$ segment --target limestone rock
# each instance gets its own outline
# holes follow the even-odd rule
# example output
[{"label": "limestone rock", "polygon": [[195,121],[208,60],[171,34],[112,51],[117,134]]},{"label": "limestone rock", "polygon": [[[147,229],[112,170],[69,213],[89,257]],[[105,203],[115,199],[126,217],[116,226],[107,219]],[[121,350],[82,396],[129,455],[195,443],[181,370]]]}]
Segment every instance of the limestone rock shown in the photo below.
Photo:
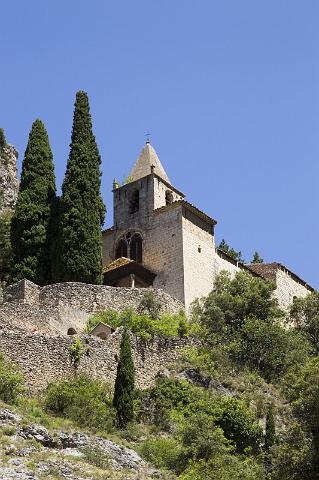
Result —
[{"label": "limestone rock", "polygon": [[0,214],[9,212],[13,210],[15,206],[17,198],[19,183],[17,176],[17,164],[18,152],[12,145],[7,145],[0,150]]}]

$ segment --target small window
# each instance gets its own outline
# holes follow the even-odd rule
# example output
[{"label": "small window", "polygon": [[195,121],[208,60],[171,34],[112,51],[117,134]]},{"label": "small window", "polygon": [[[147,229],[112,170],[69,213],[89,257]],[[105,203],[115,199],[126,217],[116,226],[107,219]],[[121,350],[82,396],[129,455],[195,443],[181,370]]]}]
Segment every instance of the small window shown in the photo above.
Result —
[{"label": "small window", "polygon": [[173,195],[171,191],[167,190],[165,195],[166,205],[169,205],[173,203]]},{"label": "small window", "polygon": [[142,263],[142,239],[140,235],[134,235],[131,240],[130,245],[130,258],[135,261],[139,263]]},{"label": "small window", "polygon": [[67,335],[76,335],[77,333],[75,329],[73,328],[69,328],[67,332]]},{"label": "small window", "polygon": [[130,210],[129,208],[130,214],[136,213],[139,209],[139,190],[134,190],[131,195],[130,200]]},{"label": "small window", "polygon": [[121,240],[120,240],[117,246],[116,251],[116,256],[115,254],[116,259],[123,257],[127,257],[127,244],[125,240],[123,239]]}]

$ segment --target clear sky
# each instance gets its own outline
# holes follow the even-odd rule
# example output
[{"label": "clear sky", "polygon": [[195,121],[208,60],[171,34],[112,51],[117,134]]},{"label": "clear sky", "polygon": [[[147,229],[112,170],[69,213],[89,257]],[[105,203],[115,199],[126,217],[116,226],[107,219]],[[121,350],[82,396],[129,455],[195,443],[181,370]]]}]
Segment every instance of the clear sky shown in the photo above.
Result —
[{"label": "clear sky", "polygon": [[51,2],[37,0],[1,2],[0,35],[1,64],[0,69],[0,126],[5,129],[7,140],[19,149],[21,164],[31,124],[37,118],[41,118],[47,127],[55,159],[57,182],[60,189],[68,156],[75,92],[81,89],[89,94],[95,134],[103,161],[103,195],[108,208],[106,226],[112,223],[112,181],[115,176],[120,180],[127,176],[145,141],[145,133],[150,130],[151,140],[173,184],[187,195],[187,199],[218,221],[216,231],[217,241],[224,237],[234,248],[241,250],[248,261],[256,249],[266,261],[280,261],[317,288],[319,266],[318,249],[319,241],[318,200],[319,146],[319,2],[315,0],[147,0],[55,0]]}]

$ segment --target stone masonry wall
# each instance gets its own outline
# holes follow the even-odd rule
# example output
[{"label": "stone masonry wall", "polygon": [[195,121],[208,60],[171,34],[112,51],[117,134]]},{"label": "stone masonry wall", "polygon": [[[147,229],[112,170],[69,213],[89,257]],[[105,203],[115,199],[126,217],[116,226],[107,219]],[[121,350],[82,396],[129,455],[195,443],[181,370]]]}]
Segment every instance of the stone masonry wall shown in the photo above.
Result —
[{"label": "stone masonry wall", "polygon": [[[26,379],[27,387],[31,393],[42,390],[51,382],[71,378],[77,373],[86,373],[95,377],[110,382],[112,387],[115,379],[122,329],[119,329],[105,340],[95,337],[84,335],[80,337],[83,347],[83,352],[79,364],[75,368],[70,351],[70,347],[73,341],[73,337],[63,336],[48,336],[41,334],[35,334],[23,335],[19,333],[6,331],[0,331],[0,351],[6,359],[15,362],[20,368]],[[157,338],[152,342],[146,342],[136,336],[131,336],[132,349],[136,373],[136,383],[138,388],[147,388],[154,383],[157,373],[177,361],[180,355],[180,349],[190,344],[190,340],[184,339],[171,339]]]},{"label": "stone masonry wall", "polygon": [[215,251],[214,244],[213,227],[197,217],[193,213],[186,211],[183,220],[183,248],[184,270],[185,305],[187,309],[195,299],[207,295],[212,290],[214,281],[214,259]]},{"label": "stone masonry wall", "polygon": [[[24,328],[30,330],[37,330],[44,333],[66,335],[69,328],[74,328],[78,333],[82,332],[86,325],[90,316],[94,313],[109,309],[113,309],[119,312],[129,308],[137,311],[147,290],[140,288],[120,288],[98,285],[92,285],[74,282],[49,285],[41,288],[31,282],[25,280],[11,286],[4,291],[4,303],[0,304],[0,328]],[[160,289],[153,291],[154,297],[161,305],[163,313],[176,313],[183,308],[183,304]]]},{"label": "stone masonry wall", "polygon": [[289,273],[280,269],[278,269],[276,273],[276,285],[275,296],[278,298],[279,306],[286,311],[293,302],[294,297],[303,298],[312,292],[303,285],[297,281],[293,279]]}]

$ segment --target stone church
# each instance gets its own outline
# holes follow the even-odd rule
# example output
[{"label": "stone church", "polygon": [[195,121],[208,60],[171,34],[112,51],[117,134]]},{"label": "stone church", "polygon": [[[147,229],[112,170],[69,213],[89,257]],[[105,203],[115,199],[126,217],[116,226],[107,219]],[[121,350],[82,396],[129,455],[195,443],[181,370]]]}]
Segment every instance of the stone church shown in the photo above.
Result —
[{"label": "stone church", "polygon": [[142,150],[132,170],[127,183],[121,186],[114,181],[113,188],[114,210],[114,226],[103,231],[103,247],[104,283],[115,287],[128,286],[160,288],[182,302],[187,309],[195,299],[207,295],[212,289],[215,278],[220,271],[225,270],[233,274],[240,270],[248,270],[251,274],[274,281],[276,285],[276,295],[282,308],[287,308],[295,297],[304,297],[314,289],[286,267],[278,263],[245,265],[234,260],[216,247],[214,232],[217,221],[184,199],[185,195],[172,184],[149,140]]}]

